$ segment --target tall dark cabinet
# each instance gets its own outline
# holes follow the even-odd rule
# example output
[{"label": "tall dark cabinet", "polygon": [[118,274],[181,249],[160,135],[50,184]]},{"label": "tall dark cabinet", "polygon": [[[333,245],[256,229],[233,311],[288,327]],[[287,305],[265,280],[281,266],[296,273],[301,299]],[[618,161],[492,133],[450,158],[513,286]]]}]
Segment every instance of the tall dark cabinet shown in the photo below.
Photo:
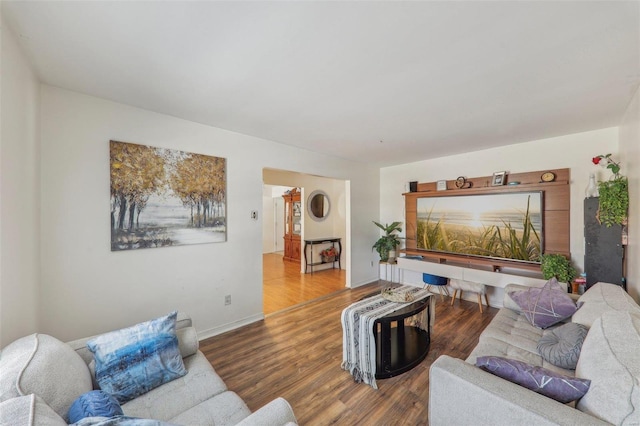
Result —
[{"label": "tall dark cabinet", "polygon": [[610,227],[599,223],[596,217],[599,204],[599,197],[584,199],[584,223],[585,253],[584,266],[587,277],[587,288],[598,282],[605,282],[619,285],[623,285],[624,267],[624,247],[622,243],[622,225],[614,225]]}]

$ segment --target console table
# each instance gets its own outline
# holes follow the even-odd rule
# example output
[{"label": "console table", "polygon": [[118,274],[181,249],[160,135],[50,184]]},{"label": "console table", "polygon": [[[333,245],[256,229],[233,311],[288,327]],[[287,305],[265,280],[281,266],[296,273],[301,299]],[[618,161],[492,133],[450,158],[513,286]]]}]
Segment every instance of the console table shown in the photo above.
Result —
[{"label": "console table", "polygon": [[[335,248],[337,243],[337,250],[338,254],[333,262],[326,262],[328,263],[332,263],[332,269],[335,269],[335,263],[338,262],[338,269],[341,269],[341,254],[342,250],[341,243],[341,238],[333,237],[325,238],[305,239],[304,249],[305,269],[305,273],[307,273],[307,268],[309,267],[311,273],[313,273],[313,267],[321,264],[325,264],[325,262],[313,262],[313,248],[315,245],[330,244]],[[307,247],[311,248],[310,249],[310,254],[308,259],[307,255]]]}]

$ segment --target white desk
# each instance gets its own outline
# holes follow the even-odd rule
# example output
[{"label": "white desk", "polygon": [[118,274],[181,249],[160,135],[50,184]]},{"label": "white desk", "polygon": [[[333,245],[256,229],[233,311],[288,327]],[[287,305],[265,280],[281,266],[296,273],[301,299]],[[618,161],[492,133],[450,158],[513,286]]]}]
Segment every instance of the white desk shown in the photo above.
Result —
[{"label": "white desk", "polygon": [[527,271],[523,271],[523,273],[495,272],[463,266],[459,266],[448,264],[443,264],[427,260],[411,259],[400,257],[397,260],[397,267],[403,270],[415,271],[421,273],[427,273],[440,276],[461,280],[480,283],[499,288],[503,288],[512,283],[536,287],[543,286],[547,280],[534,276],[532,272],[527,275]]}]

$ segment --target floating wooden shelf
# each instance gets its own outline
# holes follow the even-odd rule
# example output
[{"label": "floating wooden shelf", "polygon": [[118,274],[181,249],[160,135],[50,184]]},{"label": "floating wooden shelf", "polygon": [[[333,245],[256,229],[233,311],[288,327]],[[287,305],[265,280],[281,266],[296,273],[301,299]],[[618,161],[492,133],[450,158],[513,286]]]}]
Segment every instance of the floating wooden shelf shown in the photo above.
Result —
[{"label": "floating wooden shelf", "polygon": [[[566,168],[520,173],[507,174],[505,178],[505,185],[497,186],[491,186],[493,176],[466,178],[471,187],[459,189],[455,186],[456,180],[446,180],[446,186],[447,190],[437,191],[437,182],[418,183],[416,192],[403,193],[405,199],[406,249],[402,251],[409,255],[419,255],[431,260],[435,260],[441,263],[461,263],[479,267],[490,268],[494,271],[498,271],[502,268],[509,268],[530,271],[540,271],[539,264],[519,261],[485,258],[455,254],[441,253],[418,249],[416,242],[417,220],[417,199],[427,197],[456,196],[482,194],[490,194],[529,191],[541,191],[543,195],[543,254],[556,253],[570,257],[570,169]],[[552,182],[541,182],[541,175],[546,172],[553,172],[557,178]],[[509,182],[520,182],[516,185],[509,185]]]}]

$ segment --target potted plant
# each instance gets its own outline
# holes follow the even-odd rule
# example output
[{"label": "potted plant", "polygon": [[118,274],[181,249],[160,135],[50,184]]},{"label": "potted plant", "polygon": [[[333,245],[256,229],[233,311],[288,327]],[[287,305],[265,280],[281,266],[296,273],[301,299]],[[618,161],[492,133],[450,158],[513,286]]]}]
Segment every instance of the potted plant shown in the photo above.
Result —
[{"label": "potted plant", "polygon": [[[376,241],[372,248],[376,250],[380,256],[380,260],[384,262],[390,261],[390,258],[395,259],[395,250],[400,246],[400,237],[394,232],[403,232],[400,226],[401,222],[395,222],[383,225],[377,222],[373,221],[374,224],[384,231],[385,234]],[[394,252],[392,257],[390,256],[390,252]]]},{"label": "potted plant", "polygon": [[597,215],[598,221],[609,227],[615,224],[623,224],[627,217],[629,204],[628,183],[627,178],[619,174],[620,168],[619,163],[611,159],[611,154],[595,156],[592,160],[594,164],[603,166],[611,170],[613,174],[611,180],[599,182],[598,186],[599,198],[599,207]]},{"label": "potted plant", "polygon": [[543,254],[541,257],[541,269],[544,279],[548,279],[555,277],[559,282],[563,282],[569,285],[577,275],[577,272],[571,264],[570,260],[564,256],[559,254]]}]

